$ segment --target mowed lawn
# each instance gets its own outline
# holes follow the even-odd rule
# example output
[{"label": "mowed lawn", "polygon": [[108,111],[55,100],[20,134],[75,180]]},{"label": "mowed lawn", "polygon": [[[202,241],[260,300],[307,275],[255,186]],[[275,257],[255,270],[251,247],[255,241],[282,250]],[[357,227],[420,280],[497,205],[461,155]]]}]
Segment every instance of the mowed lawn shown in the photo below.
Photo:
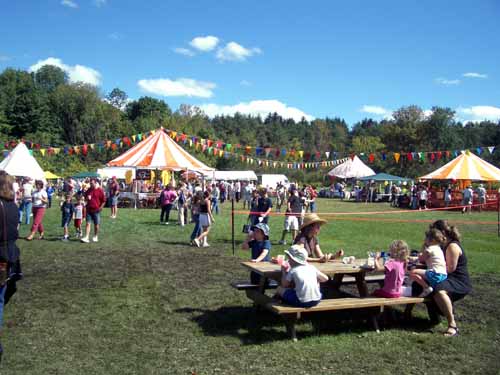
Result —
[{"label": "mowed lawn", "polygon": [[[159,226],[159,210],[120,209],[116,220],[109,219],[109,209],[105,209],[99,243],[83,244],[74,239],[68,243],[61,242],[60,213],[57,207],[49,209],[45,221],[47,240],[18,241],[22,254],[25,279],[17,285],[20,289],[6,309],[3,342],[5,352],[0,374],[47,374],[279,374],[498,374],[500,367],[498,352],[500,345],[500,239],[497,233],[497,212],[466,215],[456,212],[429,211],[405,212],[388,207],[386,203],[372,204],[319,200],[318,209],[329,221],[320,234],[323,251],[333,251],[342,246],[348,256],[365,257],[368,250],[385,250],[393,239],[405,239],[413,249],[420,249],[426,228],[433,219],[445,218],[458,226],[463,235],[463,245],[468,256],[475,292],[456,305],[456,316],[462,334],[455,338],[445,338],[439,333],[446,328],[445,322],[435,328],[428,325],[425,307],[416,307],[412,322],[388,321],[378,335],[361,315],[352,312],[308,316],[297,326],[299,341],[295,343],[287,338],[282,319],[266,312],[257,312],[245,295],[228,286],[231,281],[249,277],[239,262],[249,257],[248,252],[238,250],[244,235],[240,232],[247,216],[237,213],[235,223],[237,250],[233,257],[231,242],[230,205],[226,202],[210,236],[211,248],[194,248],[188,245],[192,224],[182,228],[172,219],[169,226]],[[271,218],[272,254],[282,253],[286,246],[277,245],[283,225],[282,216]],[[29,228],[23,224],[20,235],[25,236]]]}]

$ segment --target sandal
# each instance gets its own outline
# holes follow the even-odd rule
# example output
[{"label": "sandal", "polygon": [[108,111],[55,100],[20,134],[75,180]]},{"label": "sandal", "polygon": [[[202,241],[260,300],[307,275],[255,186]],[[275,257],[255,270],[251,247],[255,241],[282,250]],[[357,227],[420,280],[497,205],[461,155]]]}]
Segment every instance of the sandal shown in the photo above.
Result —
[{"label": "sandal", "polygon": [[33,240],[33,236],[29,236],[25,238],[27,241],[32,241]]},{"label": "sandal", "polygon": [[459,330],[457,326],[455,326],[449,325],[447,331],[442,334],[446,337],[451,337],[458,336],[459,334]]}]

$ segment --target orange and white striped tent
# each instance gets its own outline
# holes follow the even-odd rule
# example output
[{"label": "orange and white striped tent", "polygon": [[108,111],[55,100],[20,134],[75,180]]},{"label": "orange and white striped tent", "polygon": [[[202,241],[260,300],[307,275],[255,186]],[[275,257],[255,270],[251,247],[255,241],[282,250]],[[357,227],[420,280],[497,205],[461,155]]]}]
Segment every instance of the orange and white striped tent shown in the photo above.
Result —
[{"label": "orange and white striped tent", "polygon": [[480,181],[500,181],[500,169],[482,159],[469,151],[462,151],[462,154],[445,165],[431,173],[419,178],[422,180],[457,180]]},{"label": "orange and white striped tent", "polygon": [[201,162],[186,151],[173,140],[168,135],[162,127],[152,135],[148,137],[118,157],[107,163],[108,166],[125,167],[133,167],[149,169],[157,169],[178,171],[181,170],[204,171],[213,171],[214,169]]}]

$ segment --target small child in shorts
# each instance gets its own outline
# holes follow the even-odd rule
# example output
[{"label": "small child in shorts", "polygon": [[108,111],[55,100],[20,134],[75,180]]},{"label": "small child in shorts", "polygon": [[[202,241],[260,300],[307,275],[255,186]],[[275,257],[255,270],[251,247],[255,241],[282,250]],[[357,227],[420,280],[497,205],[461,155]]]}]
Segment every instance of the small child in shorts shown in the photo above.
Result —
[{"label": "small child in shorts", "polygon": [[69,231],[68,227],[71,220],[73,216],[74,210],[75,208],[72,202],[72,198],[71,194],[67,194],[65,197],[65,201],[61,203],[61,226],[63,227],[64,231],[64,235],[62,239],[64,241],[68,241],[69,239]]},{"label": "small child in shorts", "polygon": [[302,245],[295,244],[285,251],[288,259],[289,267],[282,265],[282,274],[281,285],[276,292],[283,300],[287,304],[298,307],[312,307],[318,304],[322,297],[320,290],[319,283],[328,281],[329,277],[307,262],[308,253]]},{"label": "small child in shorts", "polygon": [[[251,249],[252,252],[251,257],[251,261],[254,262],[269,261],[269,255],[271,247],[271,244],[269,240],[269,228],[267,224],[263,223],[259,223],[253,227],[253,229],[248,235],[244,242],[243,241],[242,247],[244,250]],[[250,273],[251,283],[259,285],[260,281],[260,275],[254,272]]]},{"label": "small child in shorts", "polygon": [[81,238],[82,236],[82,221],[85,214],[85,201],[84,196],[80,195],[78,196],[77,197],[77,204],[75,205],[74,214],[74,225],[76,230],[76,234],[77,238]]},{"label": "small child in shorts", "polygon": [[443,250],[440,247],[446,243],[446,237],[438,229],[430,229],[426,234],[423,251],[419,256],[419,261],[426,264],[427,269],[414,269],[410,271],[410,279],[422,286],[423,290],[419,297],[426,297],[434,291],[435,286],[443,281],[447,279],[447,272],[446,263]]},{"label": "small child in shorts", "polygon": [[383,288],[374,291],[373,295],[377,297],[388,298],[399,298],[402,294],[402,288],[404,280],[407,261],[409,254],[409,248],[406,242],[401,240],[396,240],[391,243],[389,250],[391,259],[384,264],[382,263],[380,254],[377,254],[375,261],[375,271],[384,271],[385,276]]}]

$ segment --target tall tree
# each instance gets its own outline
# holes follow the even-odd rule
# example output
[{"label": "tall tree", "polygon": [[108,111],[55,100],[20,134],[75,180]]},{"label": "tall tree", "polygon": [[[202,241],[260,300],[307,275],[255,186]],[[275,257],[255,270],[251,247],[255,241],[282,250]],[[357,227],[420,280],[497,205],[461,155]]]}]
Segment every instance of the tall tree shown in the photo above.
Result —
[{"label": "tall tree", "polygon": [[40,68],[34,73],[34,77],[36,86],[43,91],[52,92],[60,85],[68,83],[68,75],[60,68],[56,66],[50,65],[45,65]]},{"label": "tall tree", "polygon": [[107,99],[110,104],[116,108],[121,110],[125,109],[125,107],[127,103],[128,97],[126,93],[122,90],[118,88],[115,88],[108,94]]}]

